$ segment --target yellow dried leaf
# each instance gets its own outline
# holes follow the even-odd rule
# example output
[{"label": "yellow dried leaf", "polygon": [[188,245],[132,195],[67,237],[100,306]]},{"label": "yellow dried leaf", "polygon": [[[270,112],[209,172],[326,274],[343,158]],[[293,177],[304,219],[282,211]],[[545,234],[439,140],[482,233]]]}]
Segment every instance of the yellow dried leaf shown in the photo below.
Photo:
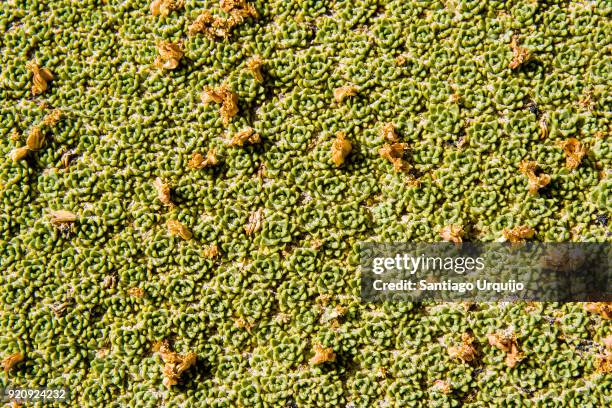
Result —
[{"label": "yellow dried leaf", "polygon": [[589,302],[584,305],[585,310],[589,311],[589,312],[598,314],[605,319],[608,320],[612,319],[612,302]]},{"label": "yellow dried leaf", "polygon": [[472,345],[474,339],[472,335],[465,332],[462,336],[462,344],[456,346],[452,346],[447,349],[449,356],[454,359],[459,359],[464,363],[468,363],[476,359],[477,353],[476,349]]},{"label": "yellow dried leaf", "polygon": [[173,205],[171,201],[170,192],[170,187],[168,183],[163,182],[161,178],[157,177],[153,184],[156,190],[157,190],[158,198],[162,203],[169,206]]},{"label": "yellow dried leaf", "polygon": [[404,151],[407,149],[407,145],[404,143],[393,143],[391,144],[387,143],[380,148],[379,152],[380,156],[389,161],[393,166],[395,172],[401,172],[407,170],[407,164],[403,160]]},{"label": "yellow dried leaf", "polygon": [[219,37],[223,38],[228,37],[230,32],[234,25],[234,21],[231,19],[224,19],[214,16],[207,10],[205,10],[195,19],[188,29],[188,34],[191,36],[201,33],[206,35],[212,38]]},{"label": "yellow dried leaf", "polygon": [[257,11],[252,5],[247,3],[246,0],[221,0],[220,5],[221,9],[230,15],[230,17],[234,24],[239,24],[243,22],[245,18],[250,17],[256,18],[259,16]]},{"label": "yellow dried leaf", "polygon": [[519,166],[519,171],[523,174],[528,178],[528,189],[531,194],[537,194],[538,190],[546,186],[550,183],[551,179],[549,175],[542,173],[536,175],[537,167],[537,163],[533,161],[522,161]]},{"label": "yellow dried leaf", "polygon": [[54,225],[59,226],[74,223],[77,219],[77,215],[71,211],[63,210],[54,210],[49,212],[50,220],[51,224]]},{"label": "yellow dried leaf", "polygon": [[577,168],[581,162],[587,151],[585,147],[581,143],[581,142],[574,138],[570,138],[560,143],[566,158],[566,167],[571,170]]},{"label": "yellow dried leaf", "polygon": [[168,231],[171,235],[178,236],[186,240],[192,239],[192,233],[187,226],[176,220],[168,220],[167,225]]},{"label": "yellow dried leaf", "polygon": [[328,362],[332,362],[336,360],[336,355],[331,347],[325,347],[319,343],[315,343],[313,349],[315,354],[309,361],[310,365],[317,365],[322,364]]},{"label": "yellow dried leaf", "polygon": [[168,388],[170,388],[178,383],[182,374],[195,364],[198,356],[192,352],[183,355],[170,351],[168,343],[165,341],[163,342],[154,344],[154,349],[161,357],[164,365],[162,372],[164,378],[162,383]]},{"label": "yellow dried leaf", "polygon": [[144,289],[136,287],[128,289],[128,293],[129,295],[137,298],[142,298],[144,295]]},{"label": "yellow dried leaf", "polygon": [[181,44],[169,42],[170,41],[163,41],[157,45],[157,50],[159,54],[154,63],[155,66],[159,68],[171,70],[177,68],[184,54],[182,50]]},{"label": "yellow dried leaf", "polygon": [[539,122],[540,132],[540,137],[544,139],[548,137],[549,133],[548,122],[548,114],[543,114]]},{"label": "yellow dried leaf", "polygon": [[242,130],[234,135],[228,144],[228,146],[234,147],[237,146],[239,147],[244,146],[245,143],[254,144],[258,144],[261,140],[260,135],[254,131],[251,127]]},{"label": "yellow dried leaf", "polygon": [[612,352],[608,351],[607,351],[600,355],[595,364],[596,370],[601,373],[607,374],[612,373]]},{"label": "yellow dried leaf", "polygon": [[224,125],[228,124],[230,119],[236,115],[238,111],[238,100],[237,96],[234,92],[230,91],[227,85],[223,85],[216,89],[210,87],[206,87],[201,97],[203,103],[207,105],[212,102],[221,104],[220,113],[222,117]]},{"label": "yellow dried leaf", "polygon": [[10,159],[14,162],[16,162],[23,159],[28,156],[30,149],[26,146],[25,146],[14,149],[9,155]]},{"label": "yellow dried leaf", "polygon": [[446,241],[457,243],[461,243],[464,235],[464,231],[462,226],[458,225],[449,225],[442,228],[440,232],[440,236]]},{"label": "yellow dried leaf", "polygon": [[512,243],[519,243],[524,242],[525,239],[529,239],[533,237],[535,233],[534,229],[526,225],[522,225],[511,229],[503,229],[502,233],[506,240]]},{"label": "yellow dried leaf", "polygon": [[528,49],[524,47],[520,47],[518,44],[518,37],[513,35],[510,46],[512,50],[513,54],[513,58],[509,65],[510,69],[515,69],[530,59],[531,55]]},{"label": "yellow dried leaf", "polygon": [[154,0],[150,6],[150,11],[153,16],[167,16],[173,11],[180,9],[184,6],[184,0]]},{"label": "yellow dried leaf", "polygon": [[28,148],[33,151],[40,150],[45,142],[45,136],[44,134],[39,126],[34,126],[30,132],[26,140],[26,144]]},{"label": "yellow dried leaf", "polygon": [[261,69],[263,65],[263,59],[258,55],[254,55],[247,63],[248,69],[249,69],[256,81],[261,82],[263,81],[263,75]]},{"label": "yellow dried leaf", "polygon": [[490,345],[497,348],[506,354],[506,358],[505,361],[507,366],[511,368],[515,367],[517,363],[523,359],[524,355],[519,350],[516,337],[513,333],[505,332],[491,333],[487,337]]},{"label": "yellow dried leaf", "polygon": [[349,154],[352,150],[352,144],[347,140],[344,132],[338,132],[335,139],[332,144],[332,148],[331,150],[333,163],[338,167],[342,165]]},{"label": "yellow dried leaf", "polygon": [[31,61],[26,64],[26,68],[32,73],[33,77],[33,84],[31,90],[33,95],[37,95],[41,94],[47,90],[48,86],[48,81],[53,80],[53,76],[51,72],[45,68],[41,68],[35,61]]},{"label": "yellow dried leaf", "polygon": [[212,258],[210,259],[217,257],[219,254],[218,246],[216,244],[212,244],[214,245],[211,245],[203,251],[203,255],[207,258]]},{"label": "yellow dried leaf", "polygon": [[383,137],[384,140],[391,143],[395,143],[399,141],[399,139],[395,130],[395,126],[391,123],[385,123],[382,127],[381,129],[381,133]]},{"label": "yellow dried leaf", "polygon": [[434,383],[433,388],[438,391],[444,394],[449,394],[452,390],[451,385],[446,381],[439,380],[435,380]]},{"label": "yellow dried leaf", "polygon": [[12,369],[19,363],[23,361],[25,357],[24,353],[20,352],[16,352],[4,358],[0,363],[0,365],[5,373],[5,375],[8,375],[8,372]]},{"label": "yellow dried leaf", "polygon": [[42,122],[43,125],[51,127],[55,126],[58,123],[62,116],[62,111],[58,109],[53,110],[53,111],[46,115]]},{"label": "yellow dried leaf", "polygon": [[194,152],[191,158],[188,162],[188,167],[195,169],[203,169],[203,168],[215,166],[218,162],[216,155],[216,149],[212,149],[207,152],[206,157],[198,152]]},{"label": "yellow dried leaf", "polygon": [[359,89],[354,86],[343,86],[336,88],[333,92],[334,98],[337,103],[341,103],[348,97],[354,96],[357,94],[358,90]]}]

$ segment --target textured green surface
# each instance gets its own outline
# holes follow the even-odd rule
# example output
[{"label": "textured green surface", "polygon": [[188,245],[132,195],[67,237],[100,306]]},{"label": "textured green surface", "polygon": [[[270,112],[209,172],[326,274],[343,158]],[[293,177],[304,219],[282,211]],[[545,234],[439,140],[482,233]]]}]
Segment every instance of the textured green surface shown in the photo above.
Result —
[{"label": "textured green surface", "polygon": [[[438,241],[441,227],[462,224],[470,240],[499,240],[503,229],[529,224],[540,241],[610,241],[609,227],[604,224],[611,205],[610,88],[611,6],[609,2],[497,1],[255,1],[260,17],[241,23],[227,40],[187,35],[188,27],[204,8],[225,17],[216,1],[186,1],[185,7],[165,17],[153,17],[145,1],[10,1],[0,2],[0,358],[22,351],[26,359],[0,379],[0,386],[70,386],[75,406],[273,406],[323,407],[342,406],[559,406],[572,400],[575,406],[604,406],[610,402],[611,378],[595,369],[611,324],[577,304],[451,304],[367,305],[360,303],[355,244],[364,239]],[[170,391],[162,383],[162,361],[151,345],[164,338],[177,353],[197,352],[197,362]],[[8,157],[51,109],[60,109],[65,117],[49,131],[43,149],[14,164]],[[411,171],[399,174],[377,152],[382,145],[381,126],[390,121],[409,150],[404,157]],[[224,127],[217,105],[204,106],[199,99],[204,88],[224,83],[238,95],[239,113]],[[487,344],[487,334],[511,328],[526,356],[515,368],[506,367],[503,352]],[[185,56],[176,70],[164,71],[153,67],[158,42],[183,40]],[[527,193],[527,178],[517,170],[521,160],[534,160],[553,181],[537,195]],[[34,59],[56,76],[44,93],[33,98],[26,63]],[[568,171],[559,142],[575,136],[590,151],[577,169]],[[479,354],[471,364],[450,358],[446,348],[459,344],[465,331],[472,329]],[[340,168],[331,162],[331,146],[337,131],[345,132],[354,149]],[[220,164],[211,169],[189,170],[191,154],[217,148]],[[72,231],[61,231],[49,223],[50,210],[72,210],[79,217]],[[261,135],[262,144],[228,148],[230,136],[250,125]],[[512,34],[534,55],[532,61],[510,70]],[[308,364],[317,342],[334,349],[336,361],[314,366]],[[159,202],[153,183],[158,176],[170,183],[175,209]],[[165,222],[176,218],[194,232],[191,241],[169,235]],[[263,57],[264,82],[256,82],[245,64],[256,53]],[[262,228],[250,236],[244,231],[249,215],[263,208]],[[353,85],[359,94],[335,104],[333,89]],[[548,124],[548,138],[540,137],[540,119],[527,108],[534,101]],[[210,261],[202,252],[214,243],[221,255]],[[436,392],[436,379],[450,384],[451,393]],[[141,299],[127,293],[133,287],[145,290]],[[65,152],[73,153],[67,169],[61,163]]]}]

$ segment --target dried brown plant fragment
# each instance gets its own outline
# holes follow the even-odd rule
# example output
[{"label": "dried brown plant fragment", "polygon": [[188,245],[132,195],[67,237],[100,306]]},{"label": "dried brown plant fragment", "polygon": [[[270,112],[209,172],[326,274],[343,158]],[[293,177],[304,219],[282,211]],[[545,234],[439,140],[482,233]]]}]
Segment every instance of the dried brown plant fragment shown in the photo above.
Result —
[{"label": "dried brown plant fragment", "polygon": [[71,211],[63,210],[53,210],[55,211],[50,211],[49,215],[51,224],[55,226],[64,227],[68,226],[73,223],[77,220],[77,215]]},{"label": "dried brown plant fragment", "polygon": [[27,146],[23,146],[18,148],[13,149],[9,155],[9,158],[14,162],[16,162],[26,158],[30,151],[30,150]]},{"label": "dried brown plant fragment", "polygon": [[196,363],[197,357],[196,353],[191,352],[183,355],[170,351],[169,344],[165,341],[154,345],[154,349],[161,357],[164,365],[162,372],[164,378],[162,383],[168,388],[171,388],[172,386],[177,384],[180,379],[181,375]]},{"label": "dried brown plant fragment", "polygon": [[317,365],[322,364],[328,362],[332,362],[336,360],[336,355],[331,347],[325,347],[319,343],[314,343],[313,350],[315,354],[309,361],[310,365]]},{"label": "dried brown plant fragment", "polygon": [[246,331],[250,333],[252,328],[254,327],[253,323],[248,322],[247,320],[241,317],[238,318],[234,320],[234,326],[238,328],[248,330]]},{"label": "dried brown plant fragment", "polygon": [[51,127],[55,126],[61,119],[63,115],[62,111],[58,109],[54,109],[54,110],[47,114],[44,118],[42,122],[42,124],[46,126]]},{"label": "dried brown plant fragment", "polygon": [[188,167],[195,169],[201,169],[214,166],[218,164],[218,160],[216,156],[216,149],[212,149],[207,152],[206,156],[204,156],[198,152],[194,152],[191,158],[188,162]]},{"label": "dried brown plant fragment", "polygon": [[220,0],[220,6],[223,11],[229,14],[232,21],[234,25],[242,23],[245,19],[249,17],[258,18],[259,14],[253,5],[249,4],[246,0]]},{"label": "dried brown plant fragment", "polygon": [[241,147],[248,143],[249,144],[256,144],[261,142],[261,138],[259,134],[255,132],[253,128],[248,127],[236,133],[231,139],[228,144],[228,146],[233,147]]},{"label": "dried brown plant fragment", "polygon": [[220,253],[217,245],[216,244],[212,244],[203,251],[203,255],[207,258],[211,259],[217,257]]},{"label": "dried brown plant fragment", "polygon": [[205,88],[201,97],[201,99],[205,106],[212,102],[221,104],[220,113],[222,117],[224,125],[228,124],[230,119],[238,113],[238,98],[236,94],[230,90],[227,85],[222,85],[216,89],[209,87]]},{"label": "dried brown plant fragment", "polygon": [[447,349],[449,356],[453,359],[459,359],[464,363],[468,363],[474,361],[477,356],[477,351],[472,345],[474,341],[474,337],[468,333],[463,333],[462,336],[462,344],[456,346],[452,346]]},{"label": "dried brown plant fragment", "polygon": [[512,368],[516,366],[516,364],[524,358],[523,354],[519,349],[515,333],[505,332],[490,333],[487,338],[490,345],[497,348],[506,354],[505,362],[508,367]]},{"label": "dried brown plant fragment", "polygon": [[404,143],[387,143],[379,149],[379,153],[381,157],[389,161],[393,166],[395,172],[401,172],[407,170],[407,164],[403,160],[404,151],[407,149],[407,145]]},{"label": "dried brown plant fragment", "polygon": [[442,228],[440,232],[440,236],[446,241],[456,243],[461,243],[465,232],[462,225],[448,225]]},{"label": "dried brown plant fragment", "polygon": [[530,194],[537,194],[538,190],[546,186],[550,183],[551,179],[549,175],[542,173],[536,174],[538,167],[536,161],[522,161],[519,166],[519,171],[523,174],[528,178],[528,189]]},{"label": "dried brown plant fragment", "polygon": [[41,68],[37,62],[31,61],[26,64],[26,69],[32,73],[33,77],[33,84],[31,90],[33,95],[38,95],[43,93],[47,90],[49,81],[53,80],[53,74],[49,70],[45,68]]},{"label": "dried brown plant fragment", "polygon": [[263,218],[263,210],[264,209],[260,208],[254,212],[250,214],[249,219],[247,224],[244,228],[247,235],[251,235],[261,229]]},{"label": "dried brown plant fragment", "polygon": [[164,17],[169,15],[173,11],[178,10],[184,7],[184,0],[154,0],[150,6],[150,11],[153,16],[162,16]]},{"label": "dried brown plant fragment", "polygon": [[509,229],[503,229],[502,233],[506,240],[512,243],[521,243],[528,239],[532,238],[535,234],[535,230],[531,227],[526,225],[522,225]]},{"label": "dried brown plant fragment", "polygon": [[331,150],[333,163],[338,167],[342,165],[349,154],[352,150],[352,144],[347,140],[344,132],[337,132],[335,140],[333,141]]},{"label": "dried brown plant fragment", "polygon": [[17,364],[23,361],[25,357],[24,353],[20,352],[16,352],[16,353],[11,354],[6,357],[0,362],[0,366],[1,366],[6,376],[7,374],[8,376],[8,372],[14,368]]},{"label": "dried brown plant fragment", "polygon": [[435,380],[433,385],[433,389],[440,392],[444,394],[448,394],[451,393],[452,389],[450,384],[446,381],[441,380],[437,379],[439,380]]},{"label": "dried brown plant fragment", "polygon": [[171,190],[169,184],[164,182],[161,178],[157,177],[153,184],[157,192],[157,197],[163,204],[168,206],[172,206],[173,204],[171,200]]},{"label": "dried brown plant fragment", "polygon": [[161,69],[165,69],[172,70],[178,67],[179,64],[184,55],[181,44],[167,41],[161,41],[157,46],[157,50],[159,55],[154,62],[155,66]]},{"label": "dried brown plant fragment", "polygon": [[192,22],[188,29],[189,36],[193,36],[200,33],[206,35],[211,38],[225,38],[229,36],[230,32],[234,25],[233,20],[220,18],[212,15],[211,11],[205,10]]},{"label": "dried brown plant fragment", "polygon": [[547,138],[549,134],[549,130],[548,125],[549,115],[546,113],[541,116],[539,123],[540,131],[540,137],[543,139]]},{"label": "dried brown plant fragment", "polygon": [[595,367],[598,372],[606,374],[612,373],[612,352],[608,351],[605,351],[604,353],[599,356],[595,363]]},{"label": "dried brown plant fragment", "polygon": [[137,287],[133,287],[128,290],[128,294],[133,297],[138,298],[142,298],[144,295],[144,289]]},{"label": "dried brown plant fragment", "polygon": [[514,35],[512,38],[510,45],[513,54],[513,58],[509,65],[510,69],[515,69],[526,62],[531,58],[531,53],[527,48],[519,46],[518,43],[518,36]]},{"label": "dried brown plant fragment", "polygon": [[179,236],[184,239],[188,240],[192,238],[192,233],[187,226],[176,220],[171,219],[167,221],[167,228],[169,233],[174,236]]},{"label": "dried brown plant fragment", "polygon": [[383,125],[381,129],[381,134],[384,140],[390,143],[394,143],[399,142],[399,139],[397,134],[395,130],[395,127],[393,123],[388,122],[384,124]]},{"label": "dried brown plant fragment", "polygon": [[333,92],[334,98],[337,103],[342,103],[346,98],[351,97],[357,95],[358,89],[357,87],[351,85],[349,86],[343,86],[336,88]]},{"label": "dried brown plant fragment", "polygon": [[587,150],[581,143],[581,142],[574,138],[570,138],[560,143],[561,147],[563,150],[566,160],[566,168],[572,170],[577,168],[580,164],[583,158],[587,152]]},{"label": "dried brown plant fragment", "polygon": [[255,80],[259,82],[263,82],[263,75],[261,70],[263,65],[263,60],[261,56],[257,55],[255,55],[247,62],[247,66],[249,70],[255,79]]},{"label": "dried brown plant fragment", "polygon": [[26,145],[30,150],[35,151],[41,149],[45,141],[45,136],[40,127],[35,125],[31,130],[26,140]]},{"label": "dried brown plant fragment", "polygon": [[608,320],[612,319],[612,302],[587,302],[584,306],[585,310],[589,311],[589,312],[598,314],[605,319]]}]

